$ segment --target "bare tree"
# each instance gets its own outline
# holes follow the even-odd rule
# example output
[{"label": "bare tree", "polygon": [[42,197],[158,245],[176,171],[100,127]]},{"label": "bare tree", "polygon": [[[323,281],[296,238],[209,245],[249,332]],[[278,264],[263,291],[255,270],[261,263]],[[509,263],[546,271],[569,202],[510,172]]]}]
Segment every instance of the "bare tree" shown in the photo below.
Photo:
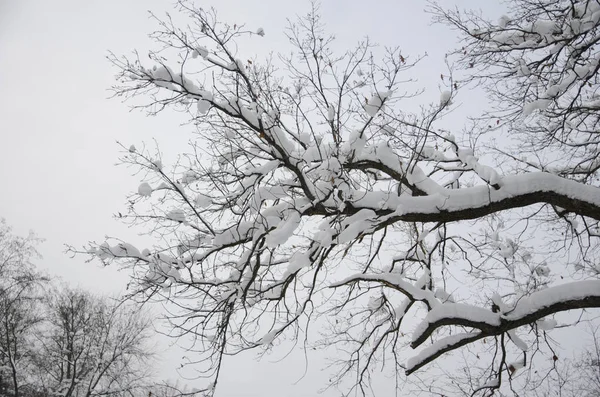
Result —
[{"label": "bare tree", "polygon": [[[165,302],[175,334],[194,337],[198,360],[190,363],[212,380],[203,392],[213,394],[224,357],[249,349],[267,349],[285,336],[306,346],[309,326],[319,313],[330,323],[317,343],[338,349],[333,386],[346,376],[355,377],[352,389],[368,395],[373,372],[387,367],[398,381],[446,355],[464,354],[481,363],[477,383],[464,388],[471,395],[489,395],[506,383],[510,389],[515,371],[536,366],[535,360],[556,363],[547,332],[556,325],[554,314],[600,306],[598,251],[600,196],[595,125],[598,112],[590,96],[595,90],[598,65],[594,46],[600,6],[593,1],[515,1],[514,16],[502,18],[498,25],[432,6],[438,17],[458,27],[467,41],[457,65],[465,67],[467,78],[455,79],[453,70],[443,75],[439,102],[423,105],[420,114],[406,111],[419,89],[411,91],[404,72],[417,62],[396,49],[379,49],[367,40],[338,54],[333,36],[326,35],[315,6],[286,31],[293,53],[263,62],[244,54],[244,42],[264,37],[264,29],[219,23],[216,13],[180,0],[178,7],[189,19],[189,25],[179,29],[170,17],[156,18],[159,28],[152,35],[160,47],[147,58],[109,57],[119,70],[117,95],[135,99],[137,107],[154,114],[168,107],[187,112],[197,131],[188,151],[170,166],[162,162],[160,153],[124,145],[123,162],[139,169],[144,179],[121,218],[148,231],[150,248],[142,249],[116,239],[91,247],[89,252],[107,263],[115,262],[132,270],[131,295]],[[502,115],[465,131],[452,131],[442,123],[469,81],[485,83]],[[489,131],[508,134],[507,144],[490,139]],[[540,5],[539,11],[526,14],[523,7]],[[577,35],[566,28],[580,22]],[[407,360],[407,352],[420,349]]]},{"label": "bare tree", "polygon": [[2,218],[0,226],[0,396],[27,397],[40,395],[83,396],[128,396],[137,389],[150,383],[149,360],[152,356],[149,343],[151,326],[149,317],[134,306],[110,300],[64,286],[58,287],[48,294],[49,279],[37,271],[31,260],[39,256],[35,247],[41,240],[32,233],[25,237],[15,236]]},{"label": "bare tree", "polygon": [[35,341],[33,337],[37,327],[43,319],[40,313],[41,285],[47,283],[48,279],[36,271],[31,260],[37,256],[36,246],[41,240],[32,233],[25,237],[15,236],[4,219],[0,218],[0,395],[17,397],[23,395],[21,390],[27,387],[31,382],[32,347]]},{"label": "bare tree", "polygon": [[131,305],[114,303],[106,298],[95,296],[87,292],[63,287],[49,295],[46,319],[46,325],[40,335],[41,347],[36,353],[36,367],[40,377],[41,387],[52,395],[68,396],[128,396],[136,390],[146,386],[149,382],[149,360],[152,356],[148,342],[150,337],[150,318]]},{"label": "bare tree", "polygon": [[589,329],[589,349],[581,353],[575,354],[572,358],[565,360],[560,369],[551,374],[549,381],[549,385],[544,394],[544,389],[536,391],[535,396],[541,396],[553,394],[572,397],[595,397],[600,396],[600,336],[597,325]]},{"label": "bare tree", "polygon": [[600,396],[600,340],[599,327],[591,329],[592,342],[591,344],[592,348],[586,351],[574,362],[573,367],[572,374],[577,374],[571,379],[567,378],[562,381],[565,383],[571,383],[569,389],[573,396],[592,397]]}]

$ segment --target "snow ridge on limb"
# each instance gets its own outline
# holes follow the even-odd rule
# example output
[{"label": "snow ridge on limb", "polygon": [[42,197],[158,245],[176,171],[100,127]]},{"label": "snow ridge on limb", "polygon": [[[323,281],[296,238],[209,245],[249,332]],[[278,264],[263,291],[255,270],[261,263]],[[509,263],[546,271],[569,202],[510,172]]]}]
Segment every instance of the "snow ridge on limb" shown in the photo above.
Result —
[{"label": "snow ridge on limb", "polygon": [[[484,186],[456,189],[444,189],[433,195],[401,196],[389,195],[393,209],[376,210],[377,215],[388,215],[387,224],[401,221],[418,222],[449,222],[479,218],[483,216],[510,209],[523,207],[539,203],[551,204],[563,208],[568,212],[574,212],[600,221],[600,188],[579,183],[547,173],[529,173],[527,174],[506,176],[496,181],[502,183],[502,189],[491,190]],[[376,205],[370,202],[368,192],[356,192],[356,196],[363,197],[355,201],[343,213],[352,214],[365,207],[375,209]],[[311,214],[327,214],[328,210],[321,206],[315,206]]]},{"label": "snow ridge on limb", "polygon": [[429,311],[424,321],[419,324],[412,337],[411,347],[416,348],[423,344],[438,328],[451,325],[468,327],[478,329],[479,333],[469,334],[463,338],[444,338],[428,347],[407,362],[406,375],[411,374],[445,353],[458,348],[482,338],[503,334],[522,326],[532,324],[549,315],[568,310],[600,307],[600,280],[587,280],[554,286],[534,293],[519,300],[513,308],[504,313],[495,313],[488,309],[473,306],[445,303]]},{"label": "snow ridge on limb", "polygon": [[[350,276],[345,279],[330,285],[331,289],[352,283],[359,282],[378,282],[399,291],[405,295],[410,299],[414,301],[423,301],[430,307],[434,308],[440,306],[441,302],[437,299],[432,291],[425,289],[424,290],[422,285],[420,287],[404,280],[400,274],[386,273],[380,274],[361,274]],[[429,280],[429,276],[425,275],[425,280]],[[421,284],[425,284],[429,281],[425,281],[426,282]]]},{"label": "snow ridge on limb", "polygon": [[[423,288],[423,284],[418,286],[403,280],[401,275],[392,273],[380,274],[356,274],[329,285],[333,288],[360,282],[378,282],[387,287],[400,292],[413,302],[419,301],[426,303],[430,309],[414,331],[412,337],[411,347],[415,349],[422,345],[439,328],[447,326],[456,326],[473,328],[478,331],[447,336],[428,346],[407,361],[405,371],[408,376],[444,354],[483,338],[509,333],[522,326],[535,323],[547,316],[563,311],[576,309],[600,307],[600,280],[589,280],[564,284],[541,290],[519,300],[510,308],[506,307],[504,312],[494,312],[488,308],[479,307],[460,303],[440,302],[431,291]],[[515,341],[520,346],[524,343],[519,339]],[[404,316],[407,312],[401,311],[400,316]],[[520,348],[526,350],[526,344]]]},{"label": "snow ridge on limb", "polygon": [[447,352],[451,351],[480,339],[483,337],[480,332],[471,332],[467,333],[461,333],[445,337],[435,342],[423,349],[416,355],[407,360],[405,373],[408,375],[430,362],[434,359]]}]

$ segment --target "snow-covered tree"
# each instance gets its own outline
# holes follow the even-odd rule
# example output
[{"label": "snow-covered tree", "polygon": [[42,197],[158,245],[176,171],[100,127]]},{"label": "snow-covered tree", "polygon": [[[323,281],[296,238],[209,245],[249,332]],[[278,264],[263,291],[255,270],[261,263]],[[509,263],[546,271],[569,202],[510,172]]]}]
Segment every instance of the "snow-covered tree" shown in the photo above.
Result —
[{"label": "snow-covered tree", "polygon": [[41,240],[33,232],[24,237],[16,236],[4,220],[0,218],[0,397],[68,396],[129,396],[142,387],[147,388],[152,385],[150,369],[151,347],[147,342],[150,337],[150,318],[136,306],[98,296],[63,285],[52,288],[48,277],[38,271],[32,261],[39,256],[35,248]]},{"label": "snow-covered tree", "polygon": [[35,353],[35,367],[38,375],[37,386],[49,395],[86,397],[101,396],[130,396],[134,392],[149,384],[149,360],[151,356],[148,343],[150,335],[150,320],[138,308],[110,301],[106,298],[95,296],[87,292],[63,286],[57,289],[47,298],[46,321],[39,338],[40,346]]},{"label": "snow-covered tree", "polygon": [[[437,20],[454,28],[459,34],[461,45],[449,55],[458,70],[454,77],[460,86],[481,87],[487,92],[491,107],[476,121],[476,127],[469,132],[469,138],[494,158],[495,165],[506,173],[519,174],[541,172],[554,175],[587,186],[598,187],[600,160],[598,127],[600,106],[598,98],[599,74],[600,3],[596,1],[536,1],[512,0],[507,3],[507,14],[485,18],[481,12],[448,10],[434,3],[430,9]],[[531,258],[538,257],[536,266],[531,268],[533,274],[543,279],[548,275],[544,285],[532,288],[547,288],[553,281],[597,279],[600,272],[598,264],[598,222],[583,213],[584,204],[574,210],[566,209],[557,203],[550,206],[529,208],[518,213],[502,213],[503,225],[512,224],[514,233],[518,231],[520,240],[531,239]],[[542,357],[552,357],[553,364],[547,365],[556,379],[564,378],[554,350],[547,348]],[[525,353],[523,361],[530,373],[547,373],[527,362]],[[535,357],[539,345],[529,344],[528,357]],[[533,379],[526,382],[531,390],[536,390],[540,384]],[[507,373],[522,373],[508,364]],[[533,263],[528,252],[524,262]],[[534,342],[548,341],[544,336]],[[575,200],[578,195],[571,193],[569,197]],[[579,284],[573,284],[571,289],[576,290]]]},{"label": "snow-covered tree", "polygon": [[[224,357],[244,350],[269,348],[284,339],[307,340],[336,350],[337,371],[330,384],[337,385],[345,376],[354,377],[351,389],[368,394],[371,374],[383,365],[397,377],[422,374],[435,360],[446,374],[455,369],[444,365],[444,357],[460,354],[477,372],[461,392],[483,396],[502,386],[510,389],[520,373],[528,376],[556,365],[555,346],[547,334],[556,325],[579,324],[562,313],[600,307],[598,150],[597,49],[600,4],[595,1],[514,1],[511,14],[493,23],[474,15],[431,7],[438,17],[458,27],[466,42],[454,57],[463,70],[445,75],[439,101],[412,115],[408,110],[417,99],[407,87],[404,72],[417,62],[397,49],[379,49],[366,40],[350,50],[337,52],[334,38],[325,33],[316,7],[286,30],[292,53],[261,62],[244,52],[245,42],[262,40],[265,29],[219,22],[215,11],[199,8],[184,0],[177,5],[190,22],[180,29],[171,18],[157,19],[160,28],[152,35],[161,48],[145,57],[109,57],[120,71],[117,92],[154,114],[168,107],[187,112],[196,130],[189,148],[173,164],[163,164],[161,153],[124,145],[123,163],[137,167],[144,179],[129,200],[128,212],[118,216],[148,231],[147,249],[116,239],[92,246],[88,253],[131,270],[131,295],[164,302],[175,334],[193,336],[198,359],[190,363],[211,380],[204,391],[213,394]],[[443,119],[458,100],[469,106],[469,96],[461,97],[460,90],[471,82],[487,87],[494,109],[463,132]],[[323,337],[316,341],[307,329],[316,321]]]},{"label": "snow-covered tree", "polygon": [[31,261],[38,255],[36,247],[41,240],[32,233],[24,237],[14,235],[11,228],[7,225],[4,219],[0,218],[0,396],[10,396],[19,397],[31,385],[32,347],[35,343],[35,331],[44,318],[40,315],[41,295],[40,287],[48,281],[46,277],[36,271]]}]

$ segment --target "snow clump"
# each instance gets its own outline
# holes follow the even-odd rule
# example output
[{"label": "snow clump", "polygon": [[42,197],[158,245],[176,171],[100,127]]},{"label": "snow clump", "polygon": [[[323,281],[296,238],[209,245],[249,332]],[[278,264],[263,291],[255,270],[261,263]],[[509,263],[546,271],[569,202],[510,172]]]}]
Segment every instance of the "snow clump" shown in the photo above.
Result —
[{"label": "snow clump", "polygon": [[144,182],[140,184],[138,188],[138,193],[140,196],[147,197],[151,196],[151,195],[153,191],[152,187],[146,182]]}]

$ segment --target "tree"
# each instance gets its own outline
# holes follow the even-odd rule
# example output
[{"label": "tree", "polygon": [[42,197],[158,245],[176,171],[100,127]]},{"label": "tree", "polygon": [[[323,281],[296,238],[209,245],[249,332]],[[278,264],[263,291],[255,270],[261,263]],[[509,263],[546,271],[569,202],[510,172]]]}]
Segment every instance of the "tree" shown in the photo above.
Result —
[{"label": "tree", "polygon": [[581,396],[590,397],[600,395],[600,341],[598,333],[598,328],[591,328],[592,342],[592,349],[585,352],[579,360],[574,363],[574,371],[580,376],[575,376],[576,382],[571,382],[573,383],[570,388],[573,396]]},{"label": "tree", "polygon": [[133,306],[110,301],[106,298],[98,297],[84,291],[63,287],[48,297],[46,325],[40,335],[41,347],[36,353],[36,367],[39,374],[39,386],[49,394],[67,397],[74,396],[129,396],[138,389],[146,386],[149,380],[148,361],[153,355],[149,353],[150,323],[149,318]]},{"label": "tree", "polygon": [[[509,2],[509,13],[493,21],[482,16],[480,12],[449,10],[433,3],[430,10],[438,21],[457,29],[462,41],[461,46],[450,54],[455,61],[460,85],[476,85],[485,89],[492,105],[491,109],[479,119],[478,129],[471,132],[471,138],[491,153],[507,173],[545,172],[589,186],[598,187],[598,102],[596,96],[598,85],[597,35],[599,31],[598,20],[600,5],[594,1],[529,1],[515,0]],[[522,229],[534,236],[536,230],[543,233],[543,239],[536,235],[537,250],[545,253],[541,265],[554,262],[551,268],[556,278],[565,279],[598,278],[598,224],[580,211],[568,210],[554,204],[545,211],[530,211],[519,220],[519,228],[527,221],[535,223]]]},{"label": "tree", "polygon": [[600,341],[597,328],[592,327],[589,331],[591,338],[590,348],[585,351],[566,361],[562,369],[552,374],[550,381],[550,388],[535,391],[535,396],[546,396],[552,393],[557,395],[568,396],[594,397],[600,395]]},{"label": "tree", "polygon": [[31,261],[37,256],[36,246],[41,240],[32,233],[25,237],[15,236],[5,221],[0,219],[0,396],[15,397],[28,397],[53,395],[70,396],[130,396],[132,392],[151,383],[149,378],[148,361],[152,356],[148,342],[150,335],[150,319],[138,308],[130,304],[120,303],[63,285],[54,289],[50,288],[48,277],[38,272]]},{"label": "tree", "polygon": [[[462,393],[487,396],[505,385],[510,391],[523,368],[552,367],[558,359],[546,334],[561,319],[560,312],[600,307],[598,252],[600,193],[598,186],[597,105],[591,96],[598,86],[595,44],[600,7],[594,1],[512,1],[514,13],[495,24],[468,13],[450,12],[432,4],[432,12],[459,29],[466,41],[449,73],[441,76],[440,102],[423,106],[422,113],[410,114],[402,104],[415,100],[402,75],[417,62],[397,49],[379,49],[367,40],[342,53],[334,51],[335,39],[325,33],[316,6],[286,30],[293,54],[261,62],[244,54],[244,40],[260,40],[265,30],[219,22],[216,13],[179,0],[178,9],[190,18],[187,28],[178,28],[170,17],[156,20],[160,28],[150,36],[161,46],[148,59],[109,56],[119,71],[116,94],[139,101],[135,106],[155,114],[168,107],[187,112],[196,131],[190,147],[171,168],[162,164],[161,154],[124,146],[123,163],[137,167],[145,176],[122,219],[147,229],[151,247],[143,250],[118,239],[92,246],[88,253],[132,270],[131,295],[165,302],[174,331],[195,337],[199,359],[192,363],[212,381],[203,392],[214,392],[224,357],[249,349],[267,349],[286,336],[296,341],[311,337],[305,332],[318,314],[329,324],[320,345],[337,348],[338,370],[333,386],[346,376],[355,376],[354,388],[367,395],[372,372],[381,363],[397,377],[414,373],[446,356],[463,354],[468,363],[476,363],[478,384],[466,385]],[[464,131],[451,131],[443,119],[471,81],[485,86],[499,112],[486,114]],[[406,361],[409,349],[420,349]]]},{"label": "tree", "polygon": [[43,319],[39,312],[41,301],[41,294],[40,287],[48,281],[46,277],[36,271],[30,260],[38,256],[36,246],[41,240],[32,233],[25,237],[16,236],[12,234],[12,230],[6,223],[4,219],[0,218],[0,396],[11,396],[18,397],[23,395],[22,389],[26,389],[31,384],[30,369],[32,362],[32,347],[35,343],[34,332]]}]

